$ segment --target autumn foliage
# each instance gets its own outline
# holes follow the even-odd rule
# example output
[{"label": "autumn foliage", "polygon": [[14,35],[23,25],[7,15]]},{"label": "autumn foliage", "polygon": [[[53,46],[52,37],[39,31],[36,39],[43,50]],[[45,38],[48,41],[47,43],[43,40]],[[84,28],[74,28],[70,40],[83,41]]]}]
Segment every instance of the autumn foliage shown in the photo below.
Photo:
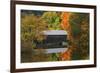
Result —
[{"label": "autumn foliage", "polygon": [[[69,24],[69,19],[71,14],[67,12],[62,12],[61,16],[62,22],[61,20],[61,25],[62,29],[66,30],[68,33],[69,34],[65,37],[68,38],[68,40],[73,41],[73,37],[70,23]],[[64,60],[70,60],[71,58],[71,54],[72,50],[73,49],[69,48],[70,46],[68,48],[68,50],[64,51],[66,52],[61,53],[61,59]],[[71,45],[71,47],[72,46],[74,45]],[[73,48],[74,47],[72,47],[72,48]]]},{"label": "autumn foliage", "polygon": [[[64,12],[48,11],[36,11],[28,10],[25,10],[21,11],[21,56],[22,62],[32,62],[49,61],[56,61],[79,60],[88,59],[89,57],[89,15],[88,13],[84,13],[68,12]],[[45,49],[41,48],[38,52],[34,51],[34,52],[32,51],[36,49],[33,48],[36,47],[36,42],[35,44],[34,40],[42,41],[46,37],[42,35],[41,31],[45,31],[43,30],[65,30],[67,32],[67,36],[66,37],[68,41],[68,47],[66,47],[66,51],[58,53],[44,54]]]}]

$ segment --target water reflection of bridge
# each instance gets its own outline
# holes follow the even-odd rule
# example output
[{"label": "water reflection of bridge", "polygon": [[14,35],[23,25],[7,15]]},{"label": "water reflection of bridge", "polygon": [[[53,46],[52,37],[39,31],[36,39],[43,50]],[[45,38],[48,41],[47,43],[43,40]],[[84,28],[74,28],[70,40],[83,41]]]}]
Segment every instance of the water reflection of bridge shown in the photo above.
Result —
[{"label": "water reflection of bridge", "polygon": [[43,33],[46,37],[46,39],[41,42],[37,41],[35,41],[36,45],[36,49],[33,49],[35,53],[36,50],[38,53],[38,49],[43,48],[41,49],[46,49],[44,50],[46,54],[47,53],[57,53],[66,51],[68,46],[67,36],[67,32],[63,30],[49,30],[47,31],[43,31]]}]

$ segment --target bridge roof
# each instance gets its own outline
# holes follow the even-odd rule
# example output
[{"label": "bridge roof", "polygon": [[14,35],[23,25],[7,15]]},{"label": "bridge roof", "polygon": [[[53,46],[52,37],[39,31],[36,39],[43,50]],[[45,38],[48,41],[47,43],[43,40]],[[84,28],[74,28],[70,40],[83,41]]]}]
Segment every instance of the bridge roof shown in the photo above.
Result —
[{"label": "bridge roof", "polygon": [[47,35],[67,35],[67,31],[63,30],[47,30],[42,32],[44,33],[42,34]]}]

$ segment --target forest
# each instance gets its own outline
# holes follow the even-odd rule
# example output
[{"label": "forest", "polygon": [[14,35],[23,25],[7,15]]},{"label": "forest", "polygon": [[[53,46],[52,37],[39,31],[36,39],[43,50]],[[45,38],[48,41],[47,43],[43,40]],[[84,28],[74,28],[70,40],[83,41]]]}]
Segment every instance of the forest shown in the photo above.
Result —
[{"label": "forest", "polygon": [[[84,13],[72,12],[68,12],[52,11],[45,11],[29,10],[21,10],[21,42],[21,62],[37,62],[54,61],[61,61],[81,60],[85,60],[89,59],[89,13]],[[68,47],[65,48],[67,48],[66,51],[62,52],[54,53],[45,53],[45,49],[43,48],[38,48],[38,50],[37,51],[35,39],[36,40],[40,42],[41,42],[46,39],[46,36],[43,35],[42,31],[46,31],[48,30],[63,30],[67,32],[69,34],[65,37],[68,39]]]}]

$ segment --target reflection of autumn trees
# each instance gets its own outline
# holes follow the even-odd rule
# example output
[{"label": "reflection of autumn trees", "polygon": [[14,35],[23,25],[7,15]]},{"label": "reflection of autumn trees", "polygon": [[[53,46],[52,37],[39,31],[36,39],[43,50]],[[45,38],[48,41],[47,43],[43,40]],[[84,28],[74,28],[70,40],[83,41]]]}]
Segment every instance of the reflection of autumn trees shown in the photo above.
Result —
[{"label": "reflection of autumn trees", "polygon": [[72,52],[74,47],[73,42],[73,37],[72,30],[71,26],[69,22],[69,19],[71,15],[71,13],[67,12],[62,12],[61,17],[62,22],[61,20],[61,26],[63,30],[67,31],[67,33],[68,33],[66,37],[71,43],[67,48],[68,48],[68,50],[62,53],[61,54],[61,60],[70,60],[71,58],[71,54],[72,56],[71,52]]},{"label": "reflection of autumn trees", "polygon": [[85,59],[89,58],[89,14],[87,13],[74,13],[70,19],[70,23],[72,27],[73,34],[74,38],[74,43],[76,46],[76,51],[75,49],[72,53],[72,59],[77,60],[81,59]]},{"label": "reflection of autumn trees", "polygon": [[[73,60],[88,59],[89,57],[89,14],[87,13],[78,13],[62,12],[55,12],[49,11],[51,12],[41,12],[44,14],[38,15],[34,15],[34,13],[29,14],[25,13],[21,15],[21,44],[22,52],[25,51],[23,55],[22,56],[26,58],[27,60],[28,58],[28,62],[31,61],[50,61],[67,60]],[[44,50],[42,49],[41,48],[39,52],[38,50],[38,54],[34,54],[34,57],[31,56],[33,56],[32,52],[32,48],[33,50],[35,46],[36,45],[33,40],[43,41],[41,40],[45,39],[45,36],[42,35],[41,31],[45,30],[49,30],[47,29],[52,30],[60,30],[62,29],[67,31],[68,32],[68,36],[67,37],[69,41],[69,43],[68,50],[62,53],[46,54],[44,54]]]},{"label": "reflection of autumn trees", "polygon": [[[62,13],[58,12],[48,11],[49,12],[44,12],[42,16],[41,17],[42,19],[46,21],[48,28],[48,30],[61,30],[61,28],[60,24],[61,20],[60,15]],[[58,61],[60,57],[59,58],[59,53],[53,53],[48,55],[50,56],[47,58],[49,61]]]},{"label": "reflection of autumn trees", "polygon": [[[21,19],[21,42],[22,56],[24,59],[25,57],[27,61],[28,58],[28,61],[32,61],[32,49],[36,48],[35,47],[35,42],[34,44],[33,40],[37,40],[40,41],[44,39],[46,37],[42,35],[43,34],[39,32],[47,29],[47,27],[46,22],[39,17],[32,14],[26,14],[22,16]],[[41,55],[43,55],[42,53]],[[38,58],[40,58],[39,56]]]},{"label": "reflection of autumn trees", "polygon": [[85,59],[89,58],[89,14],[83,13],[85,14],[81,13],[72,13],[62,12],[61,19],[62,19],[61,24],[62,28],[68,32],[68,36],[67,34],[68,39],[70,42],[68,49],[66,52],[61,53],[61,56],[62,60],[72,60],[70,59],[76,60]]},{"label": "reflection of autumn trees", "polygon": [[80,25],[81,29],[81,33],[80,31],[81,35],[80,33],[81,37],[80,35],[80,42],[79,40],[80,46],[81,52],[82,52],[80,56],[83,56],[81,57],[86,59],[89,58],[89,15],[86,16],[85,14],[85,19],[86,20],[82,21],[81,27]]}]

